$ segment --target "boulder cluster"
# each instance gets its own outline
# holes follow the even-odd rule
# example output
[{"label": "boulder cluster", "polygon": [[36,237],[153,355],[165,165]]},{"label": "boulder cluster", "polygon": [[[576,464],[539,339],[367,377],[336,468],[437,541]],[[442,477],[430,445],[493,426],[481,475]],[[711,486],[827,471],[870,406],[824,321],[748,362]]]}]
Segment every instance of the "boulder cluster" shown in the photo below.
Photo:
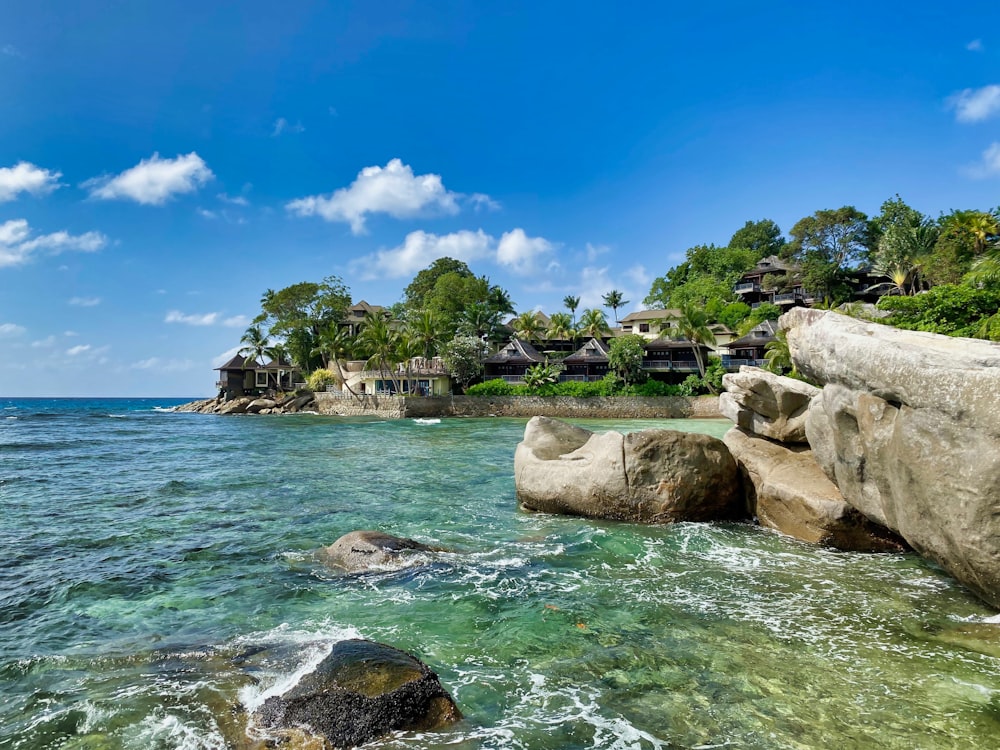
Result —
[{"label": "boulder cluster", "polygon": [[292,393],[278,398],[256,397],[239,397],[226,400],[222,396],[191,402],[174,408],[176,412],[194,412],[198,413],[231,415],[248,414],[278,414],[317,411],[313,393],[296,394]]},{"label": "boulder cluster", "polygon": [[614,432],[599,435],[546,418],[532,418],[514,457],[517,498],[524,509],[642,522],[727,519],[742,515],[795,538],[848,551],[889,552],[911,548],[938,564],[987,602],[1000,608],[1000,346],[987,342],[904,331],[826,311],[798,307],[781,317],[795,369],[815,385],[748,366],[725,376],[719,411],[735,423],[723,439],[659,430],[622,435]]}]

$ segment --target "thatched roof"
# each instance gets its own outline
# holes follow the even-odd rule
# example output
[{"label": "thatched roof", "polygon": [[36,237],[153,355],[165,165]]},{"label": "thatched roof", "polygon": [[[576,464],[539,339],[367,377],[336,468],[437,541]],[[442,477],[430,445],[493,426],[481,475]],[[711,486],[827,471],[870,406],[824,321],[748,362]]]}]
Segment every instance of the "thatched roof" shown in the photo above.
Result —
[{"label": "thatched roof", "polygon": [[574,364],[581,364],[597,362],[608,362],[609,347],[601,340],[596,338],[592,338],[575,352],[563,359],[563,363]]},{"label": "thatched roof", "polygon": [[498,364],[511,363],[536,363],[544,361],[544,356],[540,353],[529,343],[518,338],[514,338],[505,346],[495,354],[485,359],[484,363]]}]

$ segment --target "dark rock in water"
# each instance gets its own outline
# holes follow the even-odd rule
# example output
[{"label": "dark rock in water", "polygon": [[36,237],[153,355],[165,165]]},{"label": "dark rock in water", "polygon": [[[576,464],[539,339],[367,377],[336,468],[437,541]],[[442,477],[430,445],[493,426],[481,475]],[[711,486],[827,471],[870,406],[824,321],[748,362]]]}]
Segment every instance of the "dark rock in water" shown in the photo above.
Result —
[{"label": "dark rock in water", "polygon": [[441,729],[461,719],[461,713],[434,673],[418,659],[396,648],[365,640],[348,640],[337,643],[328,657],[294,687],[282,695],[268,698],[255,715],[258,725],[273,730],[304,731],[322,738],[335,747],[354,747],[395,731],[432,731]]},{"label": "dark rock in water", "polygon": [[343,536],[329,546],[320,550],[319,557],[324,563],[351,573],[364,572],[388,568],[403,567],[412,562],[410,553],[418,551],[432,551],[430,547],[410,539],[402,538],[376,531],[354,531]]}]

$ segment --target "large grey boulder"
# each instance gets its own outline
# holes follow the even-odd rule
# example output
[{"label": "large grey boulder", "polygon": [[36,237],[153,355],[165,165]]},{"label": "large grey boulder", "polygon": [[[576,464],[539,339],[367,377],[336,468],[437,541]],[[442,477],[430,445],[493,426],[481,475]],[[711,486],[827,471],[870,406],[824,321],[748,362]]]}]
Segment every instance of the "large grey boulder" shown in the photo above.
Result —
[{"label": "large grey boulder", "polygon": [[1000,346],[987,342],[902,331],[824,311],[796,309],[782,317],[793,360],[800,371],[825,385],[822,394],[811,403],[806,422],[807,437],[819,464],[841,490],[847,502],[870,518],[900,534],[917,552],[935,561],[991,604],[1000,607]]},{"label": "large grey boulder", "polygon": [[410,539],[398,537],[377,531],[361,530],[343,535],[332,544],[320,550],[318,556],[323,563],[347,573],[357,573],[400,569],[420,562],[414,553],[431,551],[430,547]]},{"label": "large grey boulder", "polygon": [[744,486],[748,506],[761,525],[807,542],[824,545],[847,551],[874,552],[899,552],[907,546],[897,535],[870,520],[859,511],[847,504],[842,495],[814,459],[811,450],[805,445],[784,445],[752,434],[735,426],[722,438],[744,473]]},{"label": "large grey boulder", "polygon": [[267,699],[254,716],[255,722],[286,741],[297,739],[303,742],[294,746],[315,746],[308,739],[317,737],[324,747],[355,747],[395,731],[433,731],[442,729],[462,718],[460,712],[434,672],[413,656],[390,646],[364,640],[347,640],[335,644],[329,656],[287,692]]},{"label": "large grey boulder", "polygon": [[727,519],[743,516],[739,474],[735,462],[722,441],[709,436],[665,430],[651,430],[623,435],[617,432],[595,433],[544,417],[533,417],[526,426],[525,437],[515,451],[515,485],[518,501],[525,510],[568,514],[635,522],[657,523]]},{"label": "large grey boulder", "polygon": [[819,392],[819,388],[796,379],[776,375],[760,368],[741,366],[739,372],[725,374],[722,381],[725,391],[719,398],[720,412],[741,428],[755,434],[785,443],[806,443],[805,425],[806,413],[810,402]]}]

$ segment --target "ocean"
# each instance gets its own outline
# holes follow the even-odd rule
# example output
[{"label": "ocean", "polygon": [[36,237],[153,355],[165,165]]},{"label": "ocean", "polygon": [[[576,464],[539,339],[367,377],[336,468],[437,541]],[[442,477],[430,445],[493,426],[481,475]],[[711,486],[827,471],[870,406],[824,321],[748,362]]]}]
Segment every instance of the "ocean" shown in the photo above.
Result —
[{"label": "ocean", "polygon": [[[631,525],[525,513],[515,507],[512,459],[525,419],[446,419],[437,424],[297,415],[226,417],[165,412],[177,399],[0,399],[0,749],[243,748],[247,713],[313,667],[339,639],[362,636],[408,650],[436,671],[466,717],[445,733],[396,735],[380,745],[389,748],[795,748],[980,748],[1000,743],[1000,626],[988,621],[995,613],[918,556],[849,554],[810,546],[748,524]],[[343,577],[320,565],[313,552],[355,529],[377,529],[439,547],[414,568]],[[581,422],[592,429],[666,427],[722,435],[728,424],[711,421]]]}]

